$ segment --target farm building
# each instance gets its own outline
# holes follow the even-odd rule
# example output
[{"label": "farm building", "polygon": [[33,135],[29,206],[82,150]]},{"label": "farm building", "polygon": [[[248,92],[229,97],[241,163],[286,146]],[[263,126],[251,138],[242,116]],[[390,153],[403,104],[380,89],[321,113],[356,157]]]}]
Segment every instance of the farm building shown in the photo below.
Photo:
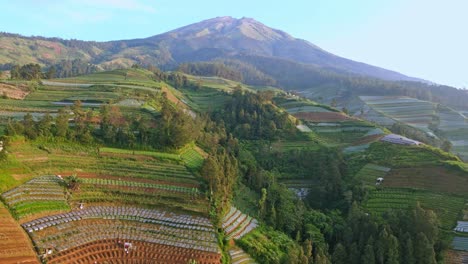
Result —
[{"label": "farm building", "polygon": [[422,144],[421,142],[407,138],[403,136],[395,134],[388,134],[381,139],[381,141],[383,141],[396,144],[405,145],[418,145]]}]

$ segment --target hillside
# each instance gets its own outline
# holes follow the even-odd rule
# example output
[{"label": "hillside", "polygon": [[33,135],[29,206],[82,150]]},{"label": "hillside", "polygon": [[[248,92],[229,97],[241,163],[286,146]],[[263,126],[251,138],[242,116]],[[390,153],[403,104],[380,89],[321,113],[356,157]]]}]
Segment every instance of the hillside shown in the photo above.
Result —
[{"label": "hillside", "polygon": [[0,41],[0,63],[17,63],[24,64],[34,62],[44,64],[53,64],[63,60],[78,59],[91,62],[105,68],[120,66],[128,67],[136,63],[145,65],[150,64],[165,67],[191,61],[205,61],[220,58],[227,58],[243,54],[287,59],[296,62],[315,65],[325,69],[341,72],[345,72],[391,80],[404,80],[413,81],[418,80],[398,73],[339,57],[327,52],[307,41],[295,38],[282,31],[270,28],[254,19],[248,18],[217,17],[144,39],[124,40],[98,43],[73,40],[63,40],[54,38],[26,37],[9,34],[2,34]]},{"label": "hillside", "polygon": [[[382,124],[371,123],[333,107],[271,87],[246,85],[232,80],[133,67],[41,82],[18,80],[18,86],[35,87],[23,100],[0,98],[0,132],[4,146],[0,152],[0,191],[9,225],[0,225],[0,234],[8,229],[14,231],[22,250],[17,253],[18,257],[31,260],[32,240],[39,260],[53,263],[127,260],[137,262],[151,259],[166,263],[186,263],[195,261],[205,263],[279,263],[283,261],[294,263],[338,262],[342,251],[357,263],[368,263],[362,258],[379,255],[388,261],[390,249],[398,252],[398,261],[423,250],[439,262],[445,257],[455,259],[466,250],[466,210],[468,173],[466,164],[454,156],[425,144],[407,145],[408,139],[395,135],[400,140],[388,141],[390,131]],[[388,119],[399,118],[419,128],[428,126],[426,114],[431,115],[431,103],[412,99],[404,102],[417,103],[415,107],[405,104],[407,116],[391,117],[392,102],[371,105],[381,112],[387,110]],[[448,117],[440,119],[440,129],[461,124],[446,108],[439,108]],[[397,245],[410,245],[415,249],[408,251],[389,245],[388,241]],[[9,258],[11,253],[0,251],[0,257]],[[132,243],[132,248],[126,250],[123,243]],[[19,236],[25,231],[29,238]]]}]

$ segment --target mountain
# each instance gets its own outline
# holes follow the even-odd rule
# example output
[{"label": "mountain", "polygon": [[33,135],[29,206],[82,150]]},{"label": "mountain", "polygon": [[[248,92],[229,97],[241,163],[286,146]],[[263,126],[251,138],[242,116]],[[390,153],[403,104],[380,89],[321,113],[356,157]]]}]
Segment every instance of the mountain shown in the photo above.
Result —
[{"label": "mountain", "polygon": [[144,64],[153,64],[165,68],[173,68],[184,62],[203,61],[238,58],[237,56],[255,56],[288,60],[297,63],[316,66],[321,69],[343,74],[355,74],[389,80],[421,81],[420,80],[392,71],[343,58],[332,54],[307,41],[295,38],[283,31],[271,28],[251,18],[218,17],[193,24],[148,38],[105,42],[90,42],[75,40],[66,40],[55,38],[31,37],[2,33],[0,40],[0,63],[25,63],[36,62],[42,64],[54,64],[61,60],[79,59],[97,64],[104,69],[130,66],[135,63]]}]

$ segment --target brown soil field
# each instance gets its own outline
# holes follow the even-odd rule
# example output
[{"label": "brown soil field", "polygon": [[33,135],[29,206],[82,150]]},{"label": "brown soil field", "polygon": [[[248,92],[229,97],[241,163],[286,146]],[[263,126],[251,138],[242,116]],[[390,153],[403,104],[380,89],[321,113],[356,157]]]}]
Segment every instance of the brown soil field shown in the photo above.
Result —
[{"label": "brown soil field", "polygon": [[354,119],[350,117],[338,112],[301,112],[294,114],[295,118],[302,119],[307,121],[316,122],[337,122],[342,121],[353,120]]},{"label": "brown soil field", "polygon": [[458,251],[452,250],[448,250],[444,259],[446,264],[458,264],[467,263],[468,261],[468,252]]},{"label": "brown soil field", "polygon": [[168,88],[163,86],[161,89],[161,91],[166,93],[167,99],[173,103],[179,106],[183,105],[185,107],[183,108],[188,108],[185,104],[176,97]]},{"label": "brown soil field", "polygon": [[29,92],[27,88],[24,84],[17,85],[19,86],[17,87],[14,85],[4,83],[0,83],[0,96],[6,95],[8,98],[21,100],[25,98],[29,93]]},{"label": "brown soil field", "polygon": [[[207,252],[196,250],[158,244],[127,240],[119,242],[118,240],[112,239],[108,239],[89,243],[78,247],[63,251],[48,258],[48,264],[65,263],[151,263],[184,264],[189,263],[190,260],[194,260],[201,264],[216,264],[221,263],[220,254]],[[131,242],[133,248],[126,253],[121,242]]]},{"label": "brown soil field", "polygon": [[39,263],[31,243],[29,239],[17,222],[13,218],[3,204],[0,203],[0,263],[20,263],[24,264],[35,263]]},{"label": "brown soil field", "polygon": [[430,190],[440,192],[448,192],[466,195],[468,192],[468,177],[458,172],[442,167],[415,167],[411,168],[398,168],[392,169],[388,175],[385,178],[383,186],[388,187],[410,187]]}]

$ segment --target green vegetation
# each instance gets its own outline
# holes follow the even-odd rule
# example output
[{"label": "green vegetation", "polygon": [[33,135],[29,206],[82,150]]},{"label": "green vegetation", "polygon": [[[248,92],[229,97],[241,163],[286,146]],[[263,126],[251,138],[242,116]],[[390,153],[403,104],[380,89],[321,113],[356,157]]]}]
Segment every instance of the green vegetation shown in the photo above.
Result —
[{"label": "green vegetation", "polygon": [[[210,217],[216,228],[223,230],[222,221],[233,204],[241,210],[232,220],[235,232],[220,234],[218,238],[225,260],[233,243],[242,248],[259,263],[384,263],[397,263],[407,258],[425,258],[426,264],[441,260],[448,246],[449,232],[461,215],[466,199],[467,167],[458,158],[439,149],[428,146],[405,146],[377,141],[387,130],[371,123],[346,115],[347,109],[342,111],[291,94],[263,88],[253,89],[219,77],[203,77],[187,75],[177,72],[163,72],[154,67],[143,68],[136,66],[130,69],[96,73],[72,78],[46,81],[22,101],[5,100],[4,111],[14,115],[14,120],[4,115],[5,139],[9,139],[0,172],[2,198],[16,217],[25,219],[82,206],[98,205],[140,207],[178,212],[193,216]],[[63,184],[54,183],[58,189],[36,185],[55,194],[46,196],[38,190],[30,191],[30,181],[44,179],[44,175],[63,175]],[[218,70],[217,65],[185,65],[189,72]],[[261,224],[241,238],[236,236],[252,222],[252,216]],[[216,75],[223,75],[234,69],[227,62]],[[405,104],[406,114],[417,116],[418,109]],[[376,178],[385,178],[381,184],[376,185]],[[49,176],[61,183],[61,177]],[[54,101],[70,105],[53,105]],[[16,190],[24,190],[19,197]],[[391,106],[380,104],[381,109]]]},{"label": "green vegetation", "polygon": [[99,152],[102,154],[109,153],[122,154],[137,155],[141,155],[153,157],[161,159],[165,159],[177,161],[181,160],[181,159],[180,155],[164,152],[147,151],[131,150],[114,148],[104,147],[103,148],[99,148]]},{"label": "green vegetation", "polygon": [[374,164],[366,164],[355,176],[356,179],[367,185],[374,186],[376,185],[376,180],[379,178],[385,178],[385,177],[390,170],[390,168],[385,167],[376,165]]},{"label": "green vegetation", "polygon": [[422,208],[433,210],[440,222],[440,226],[446,230],[451,230],[454,226],[459,215],[465,204],[465,198],[461,197],[444,194],[430,192],[419,190],[406,189],[384,188],[385,189],[372,191],[369,196],[369,198],[365,203],[365,208],[372,212],[380,215],[389,210],[406,210],[414,208],[419,201]]},{"label": "green vegetation", "polygon": [[299,255],[294,257],[300,262],[304,256],[307,260],[310,256],[305,256],[302,248],[297,246],[292,239],[280,232],[275,231],[269,228],[261,227],[263,228],[258,228],[244,237],[238,242],[241,247],[258,262],[267,264],[270,263],[280,263],[287,260],[289,255],[293,256],[293,255],[297,254]]}]

